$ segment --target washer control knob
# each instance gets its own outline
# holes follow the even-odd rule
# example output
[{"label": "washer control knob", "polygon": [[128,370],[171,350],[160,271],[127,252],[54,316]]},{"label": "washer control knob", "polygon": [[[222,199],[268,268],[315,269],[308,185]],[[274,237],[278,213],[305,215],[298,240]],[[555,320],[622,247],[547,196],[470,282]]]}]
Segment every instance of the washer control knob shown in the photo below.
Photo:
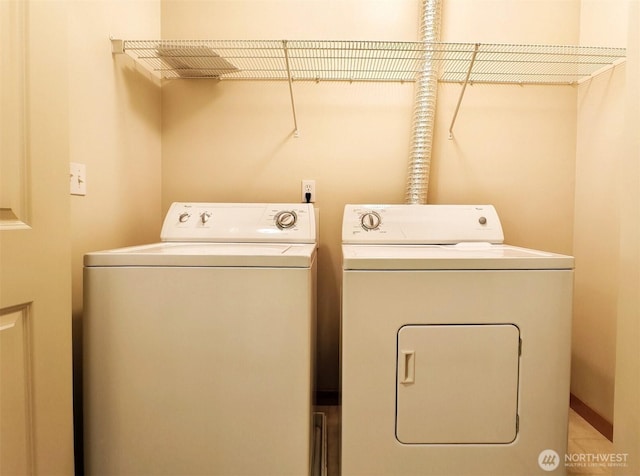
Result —
[{"label": "washer control knob", "polygon": [[180,223],[184,223],[185,222],[189,219],[190,215],[188,212],[184,212],[179,215],[178,219]]},{"label": "washer control knob", "polygon": [[297,220],[297,216],[295,211],[281,211],[276,214],[275,219],[275,223],[278,228],[282,230],[291,228],[296,225]]},{"label": "washer control knob", "polygon": [[207,223],[207,222],[211,216],[211,213],[206,211],[200,214],[200,218],[201,222],[203,225]]},{"label": "washer control knob", "polygon": [[478,221],[481,225],[484,225],[488,222],[487,221],[486,217],[482,216],[481,216]]},{"label": "washer control knob", "polygon": [[378,229],[382,221],[380,216],[377,212],[371,211],[363,214],[361,218],[361,225],[364,230],[369,231]]}]

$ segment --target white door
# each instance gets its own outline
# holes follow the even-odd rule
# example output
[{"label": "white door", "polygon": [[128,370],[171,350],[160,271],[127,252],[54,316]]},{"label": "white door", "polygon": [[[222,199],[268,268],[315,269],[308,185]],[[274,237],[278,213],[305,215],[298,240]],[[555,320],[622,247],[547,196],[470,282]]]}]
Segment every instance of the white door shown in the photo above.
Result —
[{"label": "white door", "polygon": [[58,474],[73,474],[70,248],[70,228],[68,163],[67,42],[65,1],[46,2],[22,0],[1,0],[0,6],[0,94],[2,101],[0,116],[0,475]]},{"label": "white door", "polygon": [[517,435],[517,409],[519,362],[519,330],[515,325],[507,324],[489,325],[411,325],[402,327],[398,333],[398,365],[396,434],[399,441],[408,444],[436,444],[511,443]]}]

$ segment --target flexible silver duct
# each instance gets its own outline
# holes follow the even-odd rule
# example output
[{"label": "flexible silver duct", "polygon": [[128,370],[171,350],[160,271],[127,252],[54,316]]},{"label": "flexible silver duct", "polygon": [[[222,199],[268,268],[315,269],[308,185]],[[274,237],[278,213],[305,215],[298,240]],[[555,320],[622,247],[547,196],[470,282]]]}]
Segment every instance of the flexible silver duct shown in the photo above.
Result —
[{"label": "flexible silver duct", "polygon": [[[427,197],[436,106],[437,82],[437,70],[432,51],[425,51],[423,59],[424,65],[416,83],[416,91],[413,120],[412,141],[406,197],[407,204],[426,204]],[[420,32],[422,42],[429,44],[439,41],[441,17],[441,0],[423,0],[422,5]]]}]

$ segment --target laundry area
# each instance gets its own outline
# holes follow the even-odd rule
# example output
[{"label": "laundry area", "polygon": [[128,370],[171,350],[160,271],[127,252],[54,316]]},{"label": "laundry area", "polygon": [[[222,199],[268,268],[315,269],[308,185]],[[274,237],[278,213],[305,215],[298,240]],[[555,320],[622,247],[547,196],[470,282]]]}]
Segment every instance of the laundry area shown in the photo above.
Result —
[{"label": "laundry area", "polygon": [[594,474],[640,474],[639,342],[640,194],[640,6],[636,0],[51,0],[1,1],[2,44],[20,45],[3,51],[3,135],[0,230],[2,268],[0,302],[1,385],[0,470],[1,474],[168,474],[335,476]]}]

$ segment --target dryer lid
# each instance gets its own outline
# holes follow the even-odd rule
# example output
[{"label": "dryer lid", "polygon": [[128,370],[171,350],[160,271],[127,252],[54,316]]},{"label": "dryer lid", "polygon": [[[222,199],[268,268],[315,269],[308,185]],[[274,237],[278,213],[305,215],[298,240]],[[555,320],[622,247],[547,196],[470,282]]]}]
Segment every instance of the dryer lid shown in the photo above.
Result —
[{"label": "dryer lid", "polygon": [[574,268],[574,258],[570,256],[501,244],[478,243],[474,244],[463,243],[455,245],[343,245],[343,269],[348,270],[529,270],[540,269],[569,270]]}]

